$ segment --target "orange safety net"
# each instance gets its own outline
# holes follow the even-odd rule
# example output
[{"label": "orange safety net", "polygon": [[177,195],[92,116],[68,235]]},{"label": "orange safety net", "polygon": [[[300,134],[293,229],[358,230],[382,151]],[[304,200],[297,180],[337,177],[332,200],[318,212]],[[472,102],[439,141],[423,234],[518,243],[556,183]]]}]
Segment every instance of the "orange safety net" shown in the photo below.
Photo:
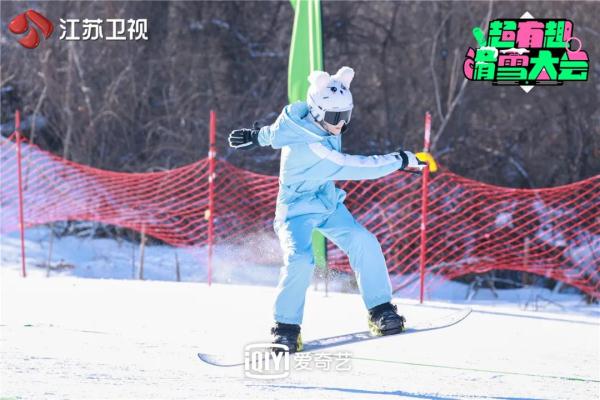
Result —
[{"label": "orange safety net", "polygon": [[[530,272],[567,283],[594,297],[600,297],[600,175],[562,187],[528,190],[497,187],[464,178],[449,172],[434,173],[429,181],[425,255],[427,277],[433,275],[449,279],[472,273],[481,273],[493,270],[516,270]],[[209,161],[205,159],[177,169],[153,173],[119,173],[92,168],[63,159],[29,144],[22,143],[22,158],[24,217],[26,227],[57,221],[76,220],[96,221],[141,231],[174,246],[203,246],[208,240]],[[355,217],[379,238],[396,289],[409,284],[419,270],[421,209],[421,177],[397,172],[377,180],[341,182],[340,186],[348,192],[346,204]],[[216,243],[240,241],[255,231],[272,231],[278,177],[261,175],[240,169],[217,159],[214,186],[214,239]],[[6,232],[18,229],[18,194],[16,142],[3,139],[0,143],[2,182],[0,204],[2,208],[1,231]],[[330,242],[328,250],[329,266],[342,271],[350,271],[346,256]]]}]

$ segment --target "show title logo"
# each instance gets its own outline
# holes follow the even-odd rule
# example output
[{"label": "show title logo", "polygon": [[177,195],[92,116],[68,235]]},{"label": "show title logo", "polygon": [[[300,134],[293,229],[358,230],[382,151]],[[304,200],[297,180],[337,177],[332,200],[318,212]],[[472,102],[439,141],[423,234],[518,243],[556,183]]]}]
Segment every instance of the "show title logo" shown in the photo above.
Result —
[{"label": "show title logo", "polygon": [[586,51],[582,50],[581,41],[573,35],[574,25],[572,21],[565,19],[534,19],[528,12],[519,19],[496,20],[490,21],[487,39],[479,27],[473,28],[473,34],[480,47],[475,50],[469,46],[463,66],[463,71],[466,78],[475,81],[490,81],[495,85],[520,85],[527,93],[536,85],[562,85],[564,81],[587,81],[589,69],[589,59]]}]

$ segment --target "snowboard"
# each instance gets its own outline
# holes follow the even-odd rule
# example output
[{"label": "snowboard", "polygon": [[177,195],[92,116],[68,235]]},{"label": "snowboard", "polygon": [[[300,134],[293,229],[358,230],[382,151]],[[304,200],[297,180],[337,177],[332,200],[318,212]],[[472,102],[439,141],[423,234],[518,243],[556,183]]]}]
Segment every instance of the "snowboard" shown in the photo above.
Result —
[{"label": "snowboard", "polygon": [[[318,351],[331,348],[354,343],[358,343],[373,340],[388,340],[412,334],[437,330],[447,328],[457,324],[464,320],[471,314],[472,310],[469,308],[455,311],[441,317],[415,325],[408,325],[402,333],[393,335],[383,336],[374,336],[368,331],[364,331],[345,334],[312,340],[304,343],[302,353]],[[240,354],[223,354],[205,353],[201,352],[196,354],[201,361],[214,366],[223,367],[232,367],[244,365],[244,360],[240,358]]]}]

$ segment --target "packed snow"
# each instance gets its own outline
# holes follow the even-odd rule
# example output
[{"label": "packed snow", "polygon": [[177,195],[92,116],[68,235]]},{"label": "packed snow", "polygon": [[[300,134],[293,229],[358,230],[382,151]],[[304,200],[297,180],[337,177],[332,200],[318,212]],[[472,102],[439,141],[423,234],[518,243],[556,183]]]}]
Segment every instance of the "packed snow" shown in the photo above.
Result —
[{"label": "packed snow", "polygon": [[[470,306],[474,311],[467,319],[452,327],[349,344],[315,353],[302,371],[292,358],[292,370],[287,378],[264,380],[246,377],[244,367],[216,367],[198,360],[197,352],[228,353],[237,352],[242,360],[245,344],[267,341],[272,320],[271,312],[278,272],[275,252],[273,264],[243,263],[243,249],[216,248],[213,285],[206,285],[207,273],[204,250],[189,251],[163,246],[148,246],[145,251],[145,280],[131,279],[137,275],[138,245],[106,239],[54,238],[50,274],[46,268],[49,246],[49,231],[45,227],[27,230],[28,278],[21,278],[18,234],[3,235],[0,244],[1,330],[0,399],[197,399],[220,398],[245,399],[382,399],[600,399],[600,307],[586,304],[578,293],[557,293],[539,287],[497,291],[497,297],[487,289],[481,289],[468,301],[468,286],[454,282],[437,283],[422,306],[415,299],[414,291],[400,292],[394,300],[410,325],[418,325]],[[366,312],[358,293],[341,293],[347,286],[341,274],[330,285],[326,295],[321,284],[308,290],[302,333],[304,341],[366,330]],[[317,356],[349,354],[349,370],[336,370],[334,362],[326,368],[317,364]],[[176,282],[175,252],[182,282]]]}]

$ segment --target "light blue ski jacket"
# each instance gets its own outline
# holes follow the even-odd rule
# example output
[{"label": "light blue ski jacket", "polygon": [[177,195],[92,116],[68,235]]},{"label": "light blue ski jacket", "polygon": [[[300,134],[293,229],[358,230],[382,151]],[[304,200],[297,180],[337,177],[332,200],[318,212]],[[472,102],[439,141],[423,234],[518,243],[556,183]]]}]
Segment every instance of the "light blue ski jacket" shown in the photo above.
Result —
[{"label": "light blue ski jacket", "polygon": [[305,102],[297,102],[286,106],[273,124],[259,129],[258,140],[261,146],[271,146],[275,149],[282,149],[280,165],[279,188],[276,212],[276,221],[287,220],[295,216],[307,214],[330,214],[336,210],[338,204],[344,201],[346,194],[343,190],[336,188],[333,181],[340,180],[352,180],[375,179],[391,173],[401,168],[403,162],[393,154],[366,156],[345,154],[341,152],[341,135],[332,135],[313,123],[312,117]]}]

